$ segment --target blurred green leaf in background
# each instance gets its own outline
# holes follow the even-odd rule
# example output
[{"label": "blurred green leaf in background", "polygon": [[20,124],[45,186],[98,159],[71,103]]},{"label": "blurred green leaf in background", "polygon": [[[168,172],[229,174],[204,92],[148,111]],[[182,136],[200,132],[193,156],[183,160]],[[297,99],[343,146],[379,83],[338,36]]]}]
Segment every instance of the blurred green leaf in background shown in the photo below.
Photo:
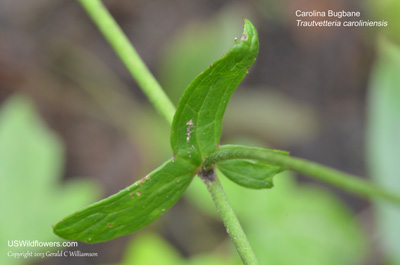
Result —
[{"label": "blurred green leaf in background", "polygon": [[9,247],[6,241],[10,242],[14,240],[52,241],[59,242],[64,241],[53,234],[51,225],[55,223],[67,213],[85,205],[96,199],[99,190],[91,182],[80,180],[69,181],[61,186],[60,179],[62,174],[64,161],[63,149],[59,140],[43,123],[40,119],[33,104],[26,96],[18,95],[9,98],[2,108],[0,114],[0,195],[2,217],[0,221],[0,237],[3,241],[0,246],[0,264],[25,264],[33,259],[15,259],[7,256],[7,252],[22,252],[27,251],[46,252],[47,248],[23,247]]},{"label": "blurred green leaf in background", "polygon": [[[372,73],[369,88],[369,107],[367,145],[368,149],[367,155],[370,174],[377,184],[395,192],[400,193],[400,165],[399,161],[400,139],[400,47],[392,42],[385,38],[381,38],[378,45],[378,58]],[[399,208],[377,200],[375,206],[379,236],[383,249],[389,260],[389,264],[400,265],[400,212]]]}]

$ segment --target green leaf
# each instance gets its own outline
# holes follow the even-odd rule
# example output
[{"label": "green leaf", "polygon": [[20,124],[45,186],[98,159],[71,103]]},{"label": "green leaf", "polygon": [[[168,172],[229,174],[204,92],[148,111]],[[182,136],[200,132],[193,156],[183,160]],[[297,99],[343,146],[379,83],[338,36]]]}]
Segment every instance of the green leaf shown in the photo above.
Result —
[{"label": "green leaf", "polygon": [[268,165],[264,163],[258,161],[250,160],[231,160],[227,161],[224,161],[217,164],[218,169],[227,177],[232,181],[242,186],[255,189],[272,188],[273,184],[272,177],[277,174],[284,170],[280,167]]},{"label": "green leaf", "polygon": [[174,160],[170,160],[148,175],[120,192],[92,205],[85,209],[69,216],[57,224],[54,228],[54,232],[63,238],[92,243],[110,240],[116,237],[131,233],[145,226],[157,218],[176,203],[190,183],[194,175],[196,169],[192,164],[185,160],[180,158],[175,158]]},{"label": "green leaf", "polygon": [[78,207],[82,207],[95,200],[98,194],[98,190],[93,182],[78,180],[68,181],[60,185],[64,160],[62,144],[54,133],[50,131],[40,119],[31,101],[26,96],[18,95],[9,98],[2,107],[0,115],[0,207],[3,218],[0,218],[0,238],[4,240],[0,247],[0,252],[5,254],[0,256],[0,264],[10,264],[8,265],[31,263],[34,258],[18,259],[7,256],[8,251],[22,253],[28,251],[44,252],[50,248],[23,246],[17,248],[8,246],[5,240],[36,240],[44,242],[59,241],[59,238],[52,233],[51,225],[61,218],[68,211],[72,211]]},{"label": "green leaf", "polygon": [[[277,166],[267,164],[259,161],[243,159],[237,159],[235,160],[230,160],[224,161],[217,163],[218,169],[227,177],[232,181],[239,185],[250,188],[256,189],[269,188],[273,188],[273,182],[272,180],[273,176],[284,171],[284,168]],[[259,148],[253,148],[258,149],[267,150],[271,152],[285,155],[289,155],[289,153],[285,151]],[[240,148],[240,145],[224,145],[218,149]]]},{"label": "green leaf", "polygon": [[244,31],[240,40],[235,40],[235,44],[228,53],[208,68],[202,73],[189,85],[181,99],[174,117],[171,136],[171,145],[174,153],[177,157],[181,157],[190,160],[194,165],[199,166],[203,160],[213,151],[215,150],[220,140],[222,127],[222,118],[229,100],[232,94],[246,74],[249,68],[255,60],[258,53],[258,37],[255,29],[251,22],[245,19]]},{"label": "green leaf", "polygon": [[[400,182],[399,178],[400,166],[399,161],[400,137],[400,47],[387,40],[382,38],[379,43],[379,48],[378,59],[373,69],[369,89],[368,116],[367,153],[370,175],[378,185],[394,192],[400,193]],[[377,218],[377,224],[384,251],[393,264],[400,265],[400,255],[399,251],[400,239],[400,212],[398,207],[376,199],[374,205]]]}]

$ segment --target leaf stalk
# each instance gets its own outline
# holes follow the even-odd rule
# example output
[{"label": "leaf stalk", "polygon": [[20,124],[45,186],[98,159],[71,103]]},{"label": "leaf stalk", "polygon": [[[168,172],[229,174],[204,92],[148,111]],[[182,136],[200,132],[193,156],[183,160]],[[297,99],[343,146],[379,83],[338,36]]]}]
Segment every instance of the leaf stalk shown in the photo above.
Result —
[{"label": "leaf stalk", "polygon": [[312,177],[319,180],[326,182],[355,194],[370,198],[376,197],[387,200],[400,206],[400,197],[396,194],[382,188],[378,187],[372,183],[353,175],[349,174],[306,160],[290,156],[279,154],[265,149],[240,146],[231,146],[227,145],[221,147],[210,155],[202,165],[202,170],[207,171],[219,162],[234,159],[251,159],[261,161],[273,165],[280,166],[288,170],[292,170]]}]

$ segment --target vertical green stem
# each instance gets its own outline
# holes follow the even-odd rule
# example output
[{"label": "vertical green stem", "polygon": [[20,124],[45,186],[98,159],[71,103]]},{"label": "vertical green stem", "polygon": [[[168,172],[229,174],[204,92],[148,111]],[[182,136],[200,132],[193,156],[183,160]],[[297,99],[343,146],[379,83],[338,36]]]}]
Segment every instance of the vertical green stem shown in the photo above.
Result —
[{"label": "vertical green stem", "polygon": [[219,181],[216,176],[215,179],[211,180],[202,178],[205,184],[206,184],[207,188],[211,195],[218,212],[225,226],[226,230],[229,235],[239,254],[244,264],[249,265],[255,265],[259,264],[255,255],[243,230],[234,211],[233,210]]},{"label": "vertical green stem", "polygon": [[157,81],[151,73],[135,49],[130,43],[128,39],[106,8],[100,0],[79,0],[79,1],[112,47],[133,77],[137,82],[150,101],[162,116],[164,116],[169,123],[172,124],[173,116],[175,112],[175,108]]}]

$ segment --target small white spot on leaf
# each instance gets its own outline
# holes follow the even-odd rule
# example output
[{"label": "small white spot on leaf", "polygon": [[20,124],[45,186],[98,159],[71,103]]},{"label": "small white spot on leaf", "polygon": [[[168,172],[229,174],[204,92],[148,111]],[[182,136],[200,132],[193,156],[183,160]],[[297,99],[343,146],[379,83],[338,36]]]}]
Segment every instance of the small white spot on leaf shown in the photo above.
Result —
[{"label": "small white spot on leaf", "polygon": [[189,120],[186,124],[187,126],[186,137],[186,141],[188,142],[190,141],[190,137],[192,132],[192,127],[193,129],[194,124],[192,120],[193,119]]}]

